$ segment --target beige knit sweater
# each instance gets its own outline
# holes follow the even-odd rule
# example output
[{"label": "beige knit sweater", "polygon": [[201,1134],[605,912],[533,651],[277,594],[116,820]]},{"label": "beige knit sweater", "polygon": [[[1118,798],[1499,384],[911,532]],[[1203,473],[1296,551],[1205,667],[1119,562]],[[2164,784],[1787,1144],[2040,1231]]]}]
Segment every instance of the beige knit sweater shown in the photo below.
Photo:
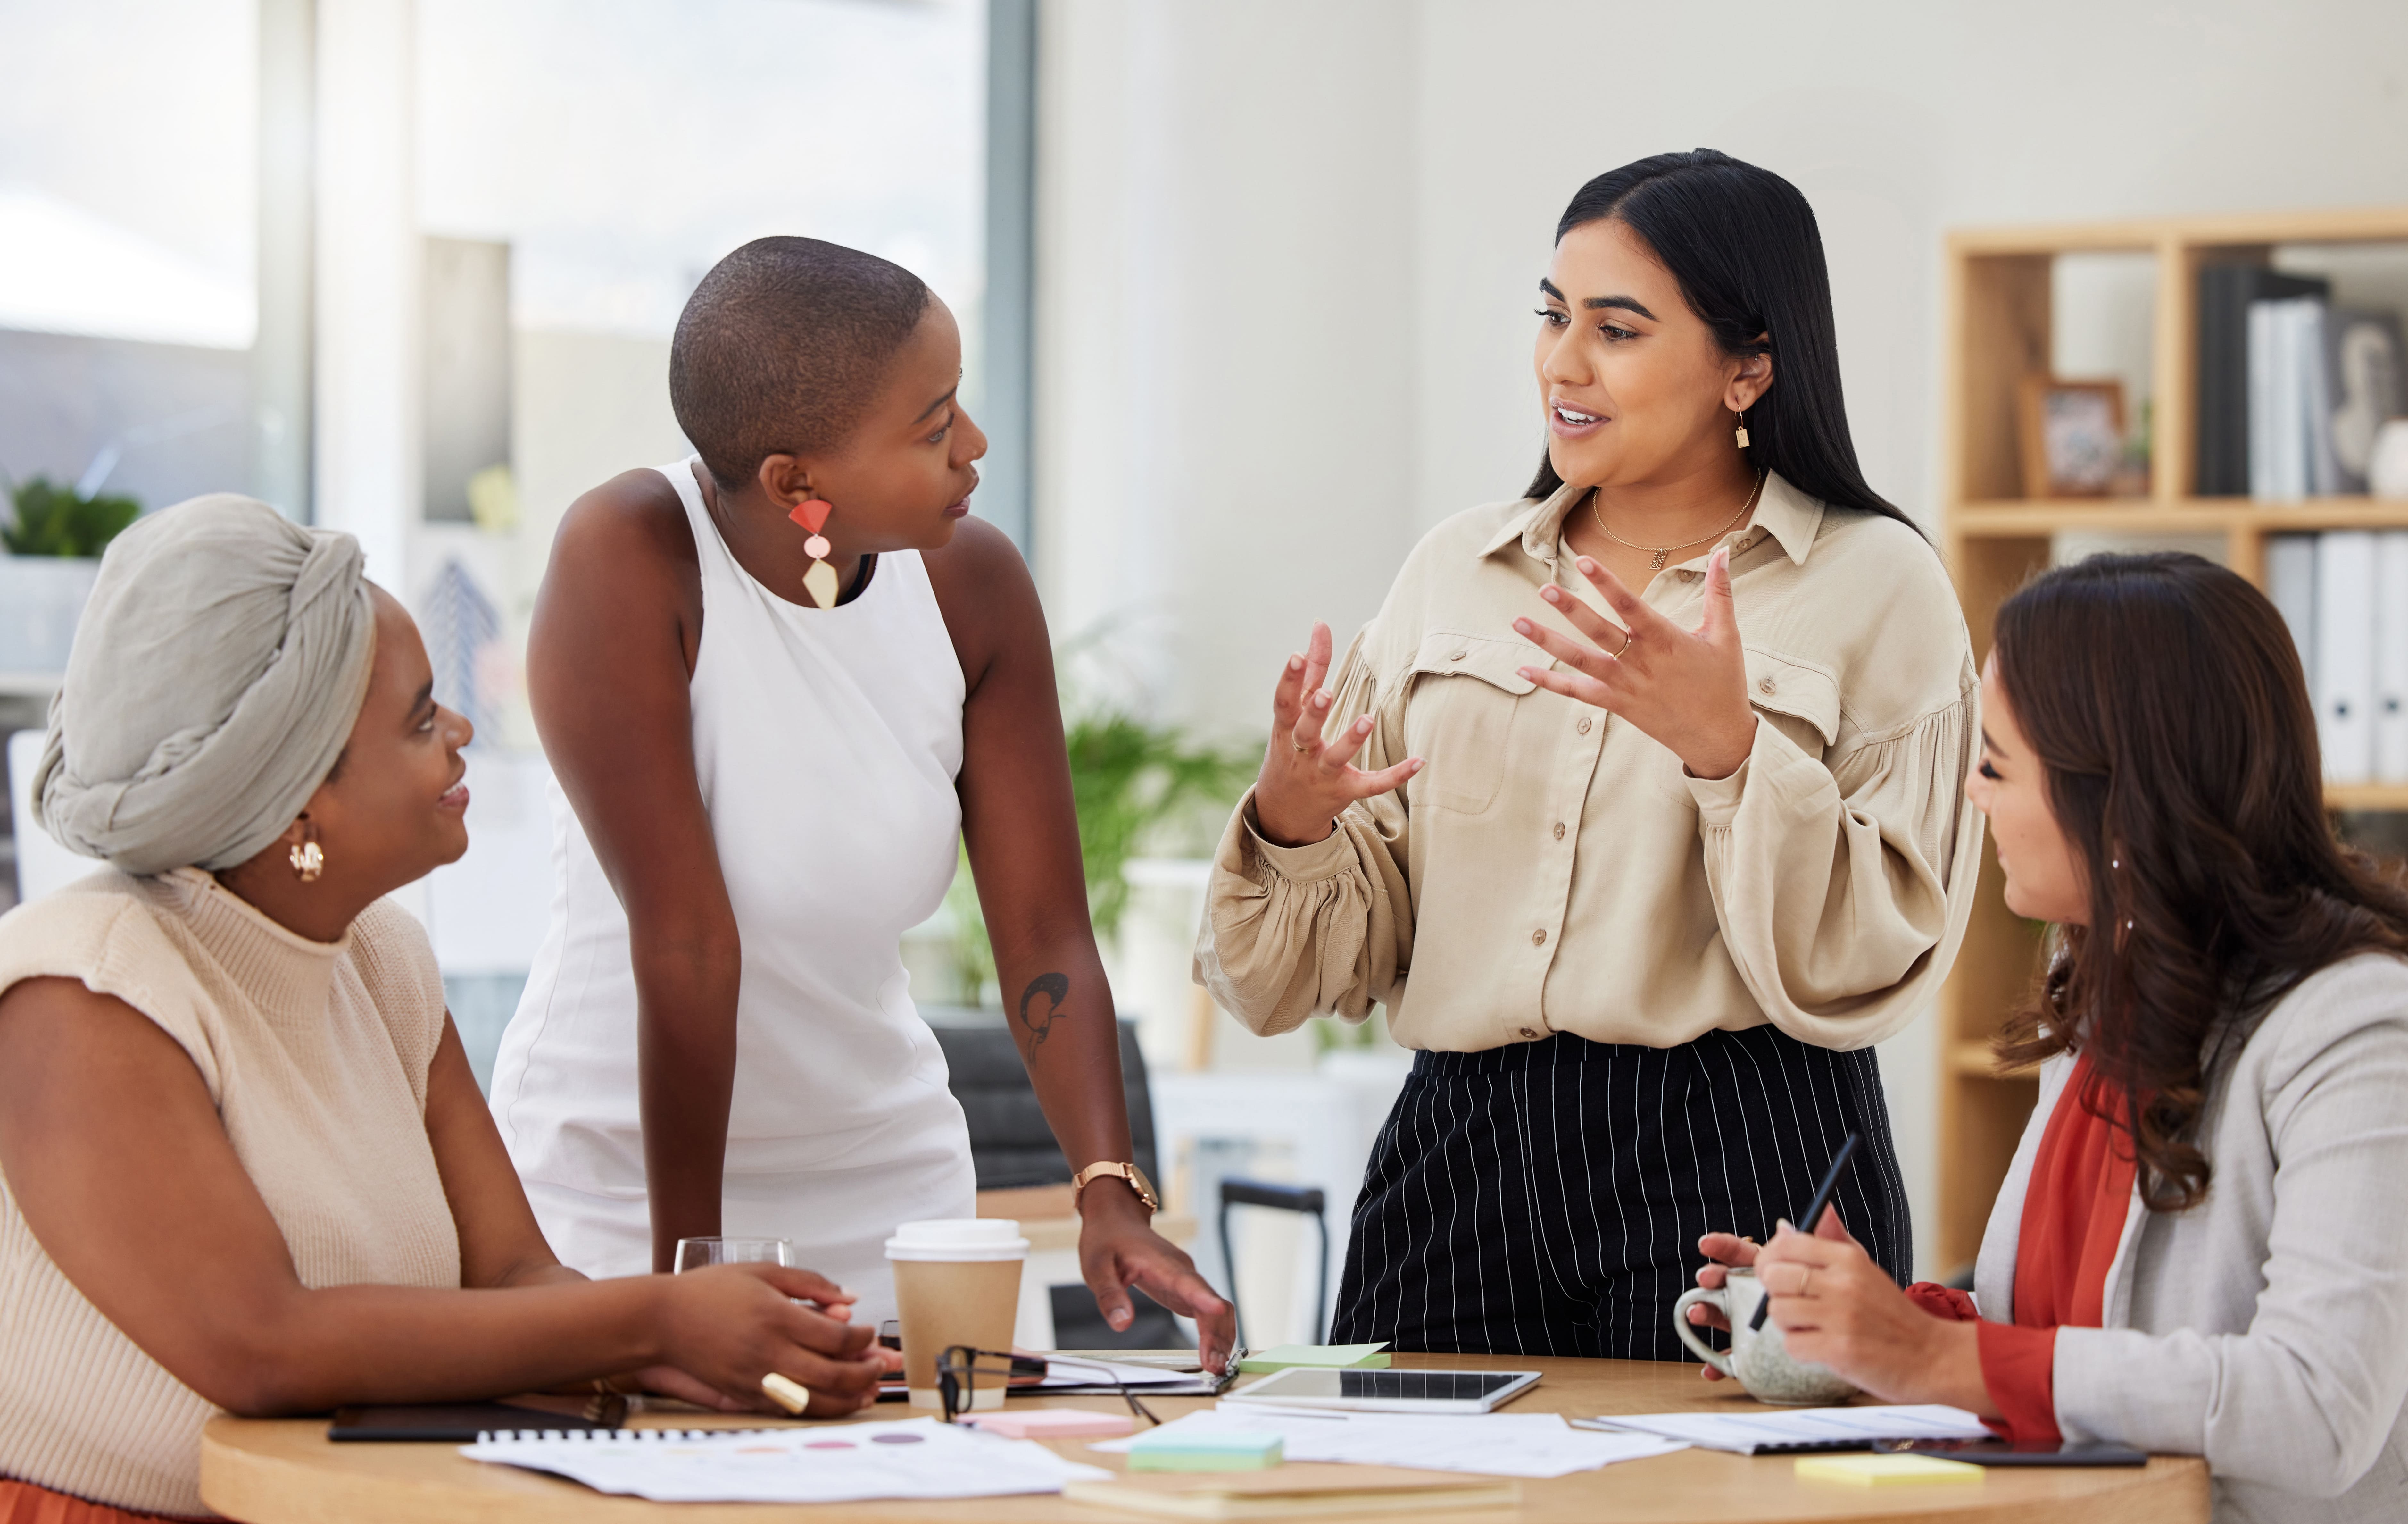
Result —
[{"label": "beige knit sweater", "polygon": [[[460,1283],[458,1239],[423,1123],[427,1078],[445,1019],[442,989],[429,943],[416,921],[387,900],[369,908],[338,944],[320,944],[290,933],[196,869],[140,880],[108,870],[0,916],[0,991],[31,976],[70,976],[142,1012],[183,1046],[205,1082],[236,1153],[283,1234],[301,1282],[311,1288],[365,1282],[449,1288]],[[198,1488],[198,1440],[213,1405],[172,1376],[98,1312],[50,1261],[0,1181],[0,1474],[120,1507],[190,1516],[208,1513]]]}]

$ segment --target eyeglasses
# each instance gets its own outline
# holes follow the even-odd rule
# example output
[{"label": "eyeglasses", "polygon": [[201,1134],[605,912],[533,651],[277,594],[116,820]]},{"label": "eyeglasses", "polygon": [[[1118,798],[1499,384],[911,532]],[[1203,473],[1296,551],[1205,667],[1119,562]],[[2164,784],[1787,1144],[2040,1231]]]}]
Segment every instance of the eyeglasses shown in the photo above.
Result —
[{"label": "eyeglasses", "polygon": [[[949,1424],[955,1422],[959,1415],[971,1411],[980,1359],[1000,1362],[986,1369],[988,1378],[1008,1383],[1014,1356],[1006,1352],[958,1345],[946,1348],[937,1363],[937,1381],[944,1419]],[[1110,1368],[1094,1362],[1046,1356],[1047,1365],[1057,1362],[1094,1369],[1098,1373],[1095,1385],[1113,1387],[1134,1414],[1154,1426],[1162,1422]]]}]

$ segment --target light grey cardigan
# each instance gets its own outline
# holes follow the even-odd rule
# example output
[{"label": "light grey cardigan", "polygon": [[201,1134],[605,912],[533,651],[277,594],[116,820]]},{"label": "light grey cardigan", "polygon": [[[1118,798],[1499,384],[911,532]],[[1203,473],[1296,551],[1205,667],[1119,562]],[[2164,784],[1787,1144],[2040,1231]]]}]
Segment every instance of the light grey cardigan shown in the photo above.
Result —
[{"label": "light grey cardigan", "polygon": [[[2052,1370],[2057,1425],[2068,1442],[2104,1441],[2208,1459],[2218,1521],[2408,1520],[2408,962],[2372,954],[2346,959],[2308,978],[2267,1013],[2242,1050],[2212,1076],[2198,1134],[2214,1169],[2206,1200],[2186,1213],[2148,1213],[2135,1193],[2105,1286],[2103,1328],[2059,1330]],[[2042,1066],[2040,1098],[1988,1222],[1976,1269],[1977,1302],[1989,1317],[2009,1320],[2022,1211],[2041,1135],[2074,1065],[2065,1057]]]}]

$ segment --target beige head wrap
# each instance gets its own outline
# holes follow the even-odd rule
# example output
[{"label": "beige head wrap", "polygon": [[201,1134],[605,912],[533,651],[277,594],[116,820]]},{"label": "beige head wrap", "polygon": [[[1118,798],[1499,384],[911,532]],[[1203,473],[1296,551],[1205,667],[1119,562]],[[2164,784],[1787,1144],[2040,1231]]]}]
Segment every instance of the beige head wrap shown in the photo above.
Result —
[{"label": "beige head wrap", "polygon": [[138,875],[191,865],[212,870],[237,865],[265,849],[289,827],[337,760],[365,697],[374,650],[374,612],[358,542],[349,534],[301,527],[255,499],[222,494],[194,498],[137,521],[108,547],[75,638],[63,684],[52,702],[46,747],[33,784],[36,817],[65,847]]}]

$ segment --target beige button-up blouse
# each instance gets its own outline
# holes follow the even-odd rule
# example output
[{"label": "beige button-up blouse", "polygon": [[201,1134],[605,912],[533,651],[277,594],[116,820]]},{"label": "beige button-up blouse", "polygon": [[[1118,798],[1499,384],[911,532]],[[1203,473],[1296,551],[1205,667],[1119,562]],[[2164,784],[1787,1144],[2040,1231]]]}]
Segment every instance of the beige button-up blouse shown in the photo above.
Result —
[{"label": "beige button-up blouse", "polygon": [[[1248,796],[1217,851],[1195,973],[1219,1001],[1259,1033],[1283,1032],[1317,1013],[1360,1020],[1384,1002],[1394,1037],[1412,1048],[1472,1052],[1569,1031],[1594,1041],[1663,1047],[1768,1021],[1814,1045],[1851,1050],[1892,1035],[1933,999],[1961,940],[1977,879],[1983,825],[1963,786],[1978,748],[1978,687],[1967,630],[1939,555],[1904,524],[1809,499],[1777,475],[1768,478],[1752,525],[1727,537],[1750,698],[1760,718],[1750,757],[1727,780],[1690,778],[1675,754],[1617,716],[1532,685],[1515,669],[1556,664],[1511,628],[1516,615],[1570,627],[1537,596],[1549,580],[1602,608],[1560,545],[1561,524],[1583,493],[1474,508],[1439,525],[1412,553],[1379,615],[1357,635],[1335,679],[1328,731],[1375,716],[1357,765],[1373,769],[1415,755],[1428,764],[1399,791],[1352,805],[1323,842],[1284,849],[1260,836]],[[1642,597],[1684,628],[1701,621],[1705,557],[1659,572]]]}]

